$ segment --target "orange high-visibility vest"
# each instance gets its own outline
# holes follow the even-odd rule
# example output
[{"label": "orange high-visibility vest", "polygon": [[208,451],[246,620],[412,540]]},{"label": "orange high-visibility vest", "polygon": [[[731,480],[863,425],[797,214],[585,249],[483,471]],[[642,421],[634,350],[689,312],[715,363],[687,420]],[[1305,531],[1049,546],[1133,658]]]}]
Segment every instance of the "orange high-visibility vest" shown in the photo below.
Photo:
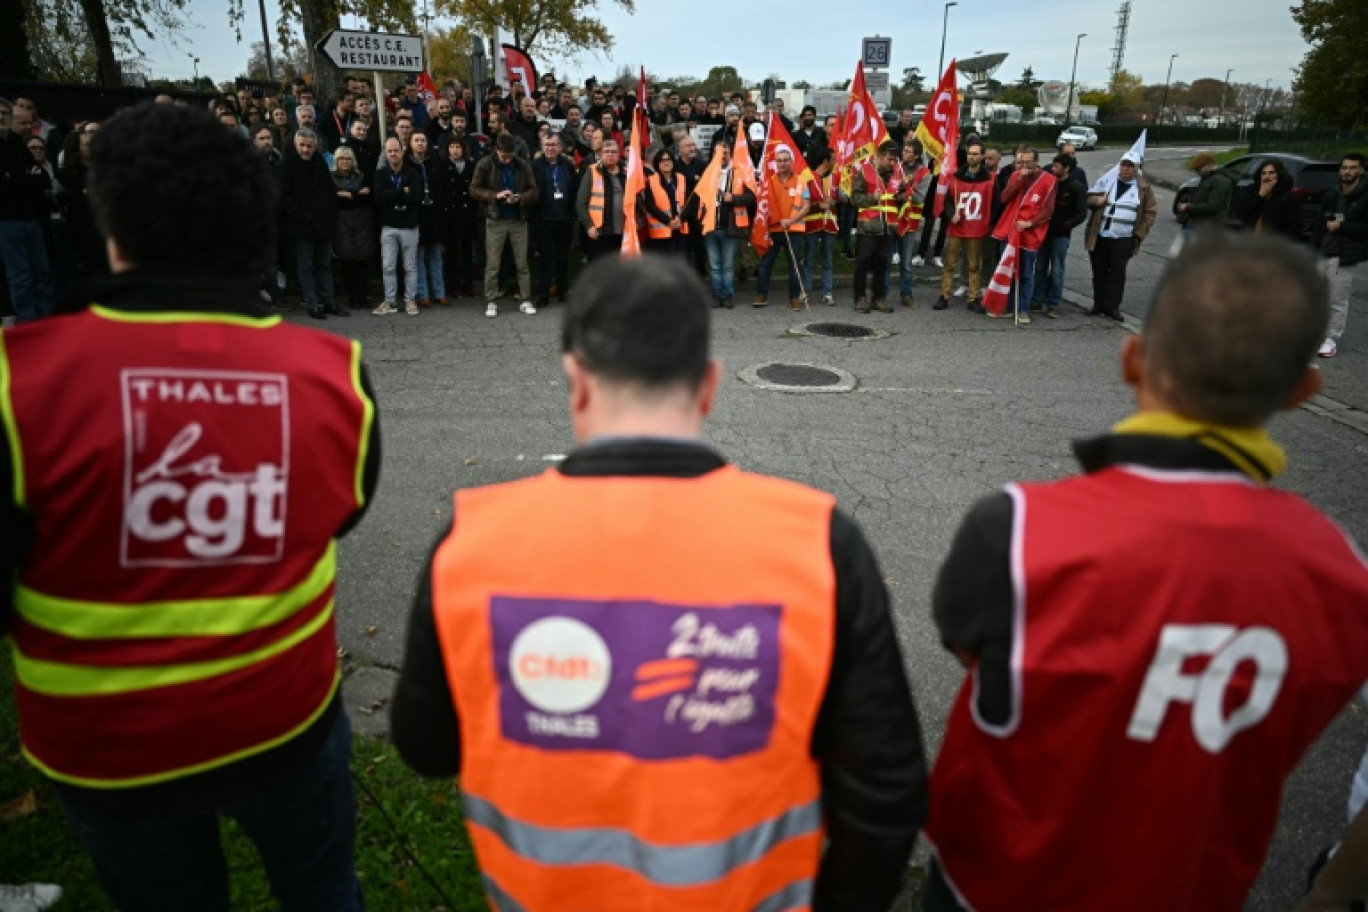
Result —
[{"label": "orange high-visibility vest", "polygon": [[[780,227],[780,222],[790,218],[803,204],[802,195],[806,186],[796,174],[792,174],[786,183],[776,172],[769,177],[769,196],[770,204],[768,229],[771,233],[786,230]],[[804,233],[806,229],[805,221],[800,220],[786,229],[790,233]]]},{"label": "orange high-visibility vest", "polygon": [[[698,478],[566,477],[555,471],[509,484],[457,492],[458,523],[435,555],[432,574],[435,621],[461,724],[463,807],[492,908],[533,911],[809,909],[823,839],[819,770],[810,753],[811,737],[830,673],[836,585],[828,541],[833,498],[807,488],[725,467]],[[543,545],[548,536],[561,544],[549,554]]]},{"label": "orange high-visibility vest", "polygon": [[833,175],[829,174],[825,176],[814,175],[808,185],[812,209],[804,219],[807,233],[838,233],[838,222],[835,208],[828,211],[821,210],[818,203],[829,198],[835,203],[836,193]]},{"label": "orange high-visibility vest", "polygon": [[740,173],[733,166],[730,171],[730,191],[733,195],[732,209],[733,213],[733,224],[735,228],[743,229],[750,227],[750,219],[748,207],[743,203],[736,201],[736,197],[744,191],[746,185]]},{"label": "orange high-visibility vest", "polygon": [[604,221],[605,191],[601,165],[597,163],[590,166],[591,181],[591,192],[587,207],[591,223],[595,228],[602,228]]},{"label": "orange high-visibility vest", "polygon": [[[669,213],[671,209],[669,196],[658,174],[652,174],[647,180],[647,188],[651,192],[655,206],[664,213]],[[648,230],[651,239],[669,239],[673,232],[668,223],[659,221],[645,209]],[[676,213],[682,213],[685,202],[685,193],[684,186],[686,182],[681,176],[677,176],[675,182]],[[680,234],[688,234],[687,223],[681,222]]]}]

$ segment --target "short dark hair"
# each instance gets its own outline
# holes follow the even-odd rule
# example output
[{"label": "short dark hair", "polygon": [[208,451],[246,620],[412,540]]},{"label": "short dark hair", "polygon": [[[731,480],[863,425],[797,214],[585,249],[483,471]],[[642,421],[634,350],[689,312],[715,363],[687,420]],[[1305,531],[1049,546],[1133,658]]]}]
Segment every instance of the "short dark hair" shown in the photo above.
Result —
[{"label": "short dark hair", "polygon": [[1368,158],[1364,153],[1354,152],[1344,154],[1341,158],[1341,165],[1345,161],[1353,161],[1364,167],[1368,167]]},{"label": "short dark hair", "polygon": [[815,116],[817,112],[815,106],[809,104],[803,107],[800,112],[800,117],[805,115],[810,112]]},{"label": "short dark hair", "polygon": [[877,148],[877,154],[889,154],[898,155],[901,150],[898,144],[888,139]]},{"label": "short dark hair", "polygon": [[[126,257],[138,266],[158,266],[237,277],[260,274],[276,241],[276,183],[270,171],[262,166],[260,155],[240,131],[225,130],[213,116],[197,106],[147,104],[125,109],[103,123],[91,146],[88,185],[92,208],[102,233],[114,239]],[[173,144],[164,140],[170,135],[178,138]]]},{"label": "short dark hair", "polygon": [[696,390],[705,375],[710,352],[710,297],[695,272],[680,259],[647,253],[637,258],[604,257],[586,267],[572,289],[562,326],[562,351],[573,354],[591,373],[610,381],[658,389],[681,384]]},{"label": "short dark hair", "polygon": [[1059,153],[1053,159],[1053,163],[1059,164],[1067,169],[1071,171],[1077,166],[1077,159],[1072,155],[1065,153]]},{"label": "short dark hair", "polygon": [[1296,388],[1326,334],[1329,316],[1329,288],[1310,251],[1278,238],[1212,232],[1189,243],[1161,278],[1145,323],[1143,341],[1146,362],[1162,396],[1188,417],[1238,427],[1261,426],[1284,404]]},{"label": "short dark hair", "polygon": [[495,145],[496,151],[508,154],[513,154],[517,152],[517,139],[513,134],[505,132],[498,135]]},{"label": "short dark hair", "polygon": [[660,163],[663,159],[667,157],[671,160],[672,164],[676,162],[676,157],[673,151],[667,147],[662,147],[657,150],[652,159],[652,167],[658,171]]}]

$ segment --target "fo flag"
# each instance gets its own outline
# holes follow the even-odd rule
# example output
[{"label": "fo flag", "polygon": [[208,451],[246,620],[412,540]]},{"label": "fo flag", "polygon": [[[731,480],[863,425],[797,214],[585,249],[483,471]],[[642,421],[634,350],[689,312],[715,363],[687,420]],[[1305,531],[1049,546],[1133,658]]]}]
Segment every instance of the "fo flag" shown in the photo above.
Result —
[{"label": "fo flag", "polygon": [[[645,148],[649,127],[645,106],[638,104],[633,108],[633,124],[629,141],[627,172],[623,194],[624,228],[620,252],[622,256],[635,257],[641,253],[637,213],[637,199],[645,187],[644,162]],[[643,97],[645,93],[645,74],[642,66],[637,97]]]},{"label": "fo flag", "polygon": [[416,81],[417,91],[419,99],[425,104],[429,104],[435,101],[438,95],[436,87],[429,73],[425,70],[418,75]]},{"label": "fo flag", "polygon": [[523,88],[524,94],[530,95],[538,88],[538,77],[533,63],[528,55],[518,47],[508,44],[502,44],[502,49],[510,92],[513,82],[520,82]]},{"label": "fo flag", "polygon": [[1019,234],[1014,223],[1006,241],[1003,254],[983,296],[982,302],[985,309],[996,316],[1001,316],[1009,306],[1013,282],[1016,276],[1018,261]]}]

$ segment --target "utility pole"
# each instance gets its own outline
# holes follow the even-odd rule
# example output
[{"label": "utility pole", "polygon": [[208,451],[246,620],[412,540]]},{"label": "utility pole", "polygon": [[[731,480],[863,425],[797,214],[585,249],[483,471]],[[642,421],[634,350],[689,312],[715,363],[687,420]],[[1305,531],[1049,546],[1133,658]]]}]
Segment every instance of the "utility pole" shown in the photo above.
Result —
[{"label": "utility pole", "polygon": [[1221,123],[1224,126],[1225,116],[1225,101],[1230,81],[1230,77],[1233,72],[1233,68],[1229,68],[1226,74],[1221,99],[1219,115]]},{"label": "utility pole", "polygon": [[188,56],[192,59],[194,67],[194,81],[193,83],[198,91],[198,63],[200,62],[200,58],[196,56],[192,53],[188,53]]},{"label": "utility pole", "polygon": [[265,4],[265,0],[259,0],[259,7],[263,40],[263,45],[267,70],[268,74],[268,78],[271,82],[275,82],[275,78],[271,50],[271,46],[267,24]]},{"label": "utility pole", "polygon": [[1159,128],[1162,122],[1164,110],[1167,106],[1169,91],[1171,83],[1171,77],[1174,60],[1180,55],[1174,53],[1170,58],[1163,98],[1158,116],[1156,122],[1156,133],[1160,132]]},{"label": "utility pole", "polygon": [[1064,126],[1066,128],[1070,125],[1076,78],[1077,63],[1081,41],[1082,37],[1086,37],[1086,33],[1080,33],[1076,39],[1076,44],[1068,96],[1065,113]]},{"label": "utility pole", "polygon": [[942,39],[939,62],[935,75],[936,84],[938,85],[943,73],[944,67],[944,57],[946,40],[946,36],[948,25],[948,16],[950,8],[958,5],[957,0],[954,2],[947,2],[944,9]]}]

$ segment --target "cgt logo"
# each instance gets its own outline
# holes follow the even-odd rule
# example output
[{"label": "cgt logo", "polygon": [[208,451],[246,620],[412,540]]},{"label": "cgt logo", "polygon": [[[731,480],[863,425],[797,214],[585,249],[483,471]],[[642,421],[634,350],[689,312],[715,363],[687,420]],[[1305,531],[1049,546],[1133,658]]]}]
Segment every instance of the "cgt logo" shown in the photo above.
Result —
[{"label": "cgt logo", "polygon": [[138,369],[125,371],[121,376],[125,439],[125,467],[121,561],[122,566],[187,566],[276,562],[283,554],[289,461],[288,379],[285,375],[250,372]]}]

